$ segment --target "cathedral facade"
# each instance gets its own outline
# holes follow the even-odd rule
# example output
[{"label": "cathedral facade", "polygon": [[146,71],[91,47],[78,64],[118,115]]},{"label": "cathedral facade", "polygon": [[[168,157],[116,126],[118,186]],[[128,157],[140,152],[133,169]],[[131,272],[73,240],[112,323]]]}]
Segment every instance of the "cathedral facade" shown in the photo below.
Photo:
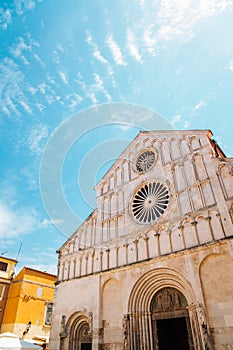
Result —
[{"label": "cathedral facade", "polygon": [[227,158],[213,139],[210,130],[196,130],[184,131],[171,130],[161,131],[140,132],[96,186],[97,207],[59,250],[58,273],[49,350],[172,350],[233,349],[233,167],[233,158]]}]

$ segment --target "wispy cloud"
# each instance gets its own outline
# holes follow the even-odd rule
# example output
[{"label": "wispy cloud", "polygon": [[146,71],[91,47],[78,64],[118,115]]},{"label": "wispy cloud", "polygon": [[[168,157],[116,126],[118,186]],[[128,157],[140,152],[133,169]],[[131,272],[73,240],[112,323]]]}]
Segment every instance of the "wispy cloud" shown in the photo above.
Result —
[{"label": "wispy cloud", "polygon": [[106,41],[107,44],[109,48],[110,49],[114,60],[117,65],[127,65],[127,63],[123,60],[123,56],[120,48],[114,40],[112,35],[109,35]]},{"label": "wispy cloud", "polygon": [[150,54],[155,55],[160,46],[165,44],[170,41],[180,39],[178,40],[189,41],[198,31],[198,24],[209,18],[222,13],[233,6],[233,0],[200,0],[196,1],[188,0],[160,0],[162,1],[151,3],[148,5],[143,3],[141,7],[143,11],[143,18],[147,17],[147,21],[141,21],[140,26],[140,30],[143,34],[142,40],[145,48]]},{"label": "wispy cloud", "polygon": [[111,101],[111,97],[109,93],[104,87],[103,81],[99,75],[95,73],[94,74],[95,85],[94,88],[95,88],[99,91],[103,93],[109,103]]},{"label": "wispy cloud", "polygon": [[200,109],[204,107],[205,105],[206,107],[206,102],[204,100],[200,100],[194,107],[193,110],[195,111]]},{"label": "wispy cloud", "polygon": [[186,120],[185,122],[184,120],[184,128],[188,128],[190,126],[190,122]]},{"label": "wispy cloud", "polygon": [[109,62],[102,54],[96,43],[95,43],[89,30],[86,33],[86,42],[92,47],[93,51],[93,57],[100,62],[106,66],[108,74],[111,78],[112,82],[112,86],[115,87],[116,85],[115,78],[114,80],[113,73],[113,69]]},{"label": "wispy cloud", "polygon": [[60,78],[63,82],[64,84],[69,85],[68,78],[67,77],[67,73],[63,71],[59,70],[58,73],[60,77]]},{"label": "wispy cloud", "polygon": [[[28,104],[27,98],[23,91],[25,87],[26,83],[25,82],[25,78],[24,74],[16,63],[12,59],[8,58],[4,58],[0,63],[0,91],[2,92],[0,96],[0,105],[2,110],[4,114],[8,115],[8,111],[15,114],[19,116],[21,113],[19,107],[20,101]],[[21,105],[22,107],[22,102]]]},{"label": "wispy cloud", "polygon": [[88,97],[94,105],[98,103],[98,100],[96,96],[97,94],[102,93],[105,97],[108,102],[112,99],[107,89],[105,89],[103,81],[99,74],[95,73],[93,74],[94,82],[91,84],[87,86],[81,74],[82,73],[78,73],[78,77],[77,81],[81,87],[83,94],[86,95],[87,99]]},{"label": "wispy cloud", "polygon": [[152,30],[153,26],[150,28],[145,29],[143,38],[144,44],[146,48],[152,56],[155,56],[156,54],[156,45],[158,41],[157,37],[154,35]]},{"label": "wispy cloud", "polygon": [[48,132],[48,128],[47,126],[43,124],[40,124],[31,130],[31,131],[27,139],[27,145],[31,151],[32,153],[40,155],[43,151],[45,144],[49,134]]},{"label": "wispy cloud", "polygon": [[103,57],[96,43],[94,43],[92,36],[89,30],[86,33],[86,41],[93,49],[93,56],[102,63],[107,65],[109,64],[106,58]]},{"label": "wispy cloud", "polygon": [[196,1],[185,1],[161,0],[158,14],[159,24],[159,28],[158,37],[162,40],[170,40],[178,36],[182,36],[187,39],[192,37],[194,34],[194,28],[196,24],[204,20],[209,17],[213,16],[220,13],[224,11],[233,4],[232,0],[218,0]]},{"label": "wispy cloud", "polygon": [[22,15],[23,15],[25,10],[31,10],[35,8],[36,2],[32,0],[15,0],[14,2],[16,13],[21,16]]},{"label": "wispy cloud", "polygon": [[233,60],[232,58],[227,66],[227,70],[228,68],[233,74]]},{"label": "wispy cloud", "polygon": [[30,51],[28,52],[30,52],[36,48],[34,47],[39,47],[39,43],[33,39],[32,38],[30,34],[28,34],[27,33],[26,38],[21,37],[17,38],[17,39],[16,43],[12,45],[10,49],[10,53],[16,58],[20,58],[23,62],[24,64],[28,65],[29,63],[28,59],[25,57],[24,52]]},{"label": "wispy cloud", "polygon": [[63,223],[64,221],[60,219],[52,218],[50,219],[44,219],[42,222],[42,224],[46,227],[52,225],[57,225]]},{"label": "wispy cloud", "polygon": [[39,64],[43,67],[41,68],[45,68],[45,64],[39,56],[38,54],[34,54],[34,57],[38,63],[41,63]]},{"label": "wispy cloud", "polygon": [[176,124],[181,120],[181,115],[180,114],[178,115],[173,116],[170,120],[170,122],[174,127],[175,125]]},{"label": "wispy cloud", "polygon": [[0,8],[0,28],[3,28],[1,29],[6,30],[10,23],[11,24],[12,22],[12,17],[10,9],[2,10],[4,9]]},{"label": "wispy cloud", "polygon": [[[15,1],[8,2],[8,8],[4,9],[0,7],[0,29],[1,27],[4,31],[5,30],[9,27],[8,26],[12,24],[13,20],[15,20],[18,16],[22,16],[28,11],[30,11],[34,9],[38,3],[42,2],[44,0],[13,0]],[[6,2],[1,6],[6,6],[7,2]]]},{"label": "wispy cloud", "polygon": [[69,103],[69,108],[72,109],[73,109],[80,104],[83,100],[83,99],[79,94],[75,93],[68,95],[67,98],[70,104]]},{"label": "wispy cloud", "polygon": [[90,99],[94,106],[95,105],[99,102],[98,101],[95,94],[93,90],[93,84],[89,86],[87,86],[85,82],[81,73],[80,72],[77,74],[77,78],[76,80],[80,86],[83,93],[88,99]]},{"label": "wispy cloud", "polygon": [[7,238],[8,240],[11,238],[15,238],[19,236],[28,234],[32,232],[36,228],[39,226],[39,222],[37,214],[33,209],[29,208],[21,208],[16,209],[8,205],[1,200],[0,203],[0,238],[2,239]]},{"label": "wispy cloud", "polygon": [[28,104],[24,101],[19,101],[19,103],[23,108],[27,113],[28,111],[28,114],[32,114],[32,110]]},{"label": "wispy cloud", "polygon": [[131,56],[137,61],[137,62],[142,63],[142,58],[139,52],[139,50],[136,44],[136,40],[135,36],[131,30],[129,28],[127,31],[127,47]]}]

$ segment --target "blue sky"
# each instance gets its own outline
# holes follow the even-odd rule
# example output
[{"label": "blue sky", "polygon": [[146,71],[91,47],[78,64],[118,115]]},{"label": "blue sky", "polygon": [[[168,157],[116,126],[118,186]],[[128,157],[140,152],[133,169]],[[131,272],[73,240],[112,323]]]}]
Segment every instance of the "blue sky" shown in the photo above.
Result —
[{"label": "blue sky", "polygon": [[[45,0],[2,0],[0,4],[0,146],[1,155],[0,182],[0,254],[15,258],[22,242],[19,258],[18,270],[24,265],[55,273],[56,251],[69,235],[72,228],[67,225],[67,233],[60,232],[54,224],[65,219],[48,215],[43,204],[39,179],[42,158],[46,145],[57,128],[76,114],[91,107],[114,102],[136,104],[153,110],[163,116],[172,127],[179,129],[212,129],[215,138],[228,156],[232,155],[233,67],[233,0],[205,0],[200,1],[170,0],[107,1]],[[78,187],[77,173],[88,152],[111,140],[125,139],[130,140],[137,134],[138,128],[112,125],[91,131],[71,148],[63,164],[62,187],[70,208],[83,219],[91,212],[91,206],[84,204]],[[110,164],[108,156],[98,169],[94,169],[96,182]],[[129,123],[134,123],[129,115]],[[87,170],[83,168],[84,178]],[[82,191],[86,190],[83,182]]]}]

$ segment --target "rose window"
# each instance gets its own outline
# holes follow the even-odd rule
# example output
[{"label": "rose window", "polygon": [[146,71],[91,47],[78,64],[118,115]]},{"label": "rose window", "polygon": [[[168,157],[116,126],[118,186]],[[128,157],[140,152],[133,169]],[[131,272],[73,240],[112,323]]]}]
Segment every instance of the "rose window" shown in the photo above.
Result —
[{"label": "rose window", "polygon": [[146,151],[145,151],[138,156],[136,162],[136,168],[137,172],[142,173],[143,173],[151,169],[155,162],[155,152],[151,151],[153,150],[148,150]]},{"label": "rose window", "polygon": [[132,213],[134,218],[139,223],[145,224],[154,222],[163,214],[166,209],[168,205],[169,199],[169,190],[163,183],[155,182],[150,182],[142,186],[134,195],[132,199],[131,206]]}]

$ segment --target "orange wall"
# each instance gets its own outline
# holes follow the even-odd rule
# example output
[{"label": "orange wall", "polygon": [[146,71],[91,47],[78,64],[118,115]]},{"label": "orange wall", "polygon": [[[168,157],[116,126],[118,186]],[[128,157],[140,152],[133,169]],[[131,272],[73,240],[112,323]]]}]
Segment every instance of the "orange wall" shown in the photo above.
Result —
[{"label": "orange wall", "polygon": [[54,284],[56,277],[48,274],[27,268],[24,268],[15,278],[10,288],[8,300],[6,307],[3,321],[3,325],[10,324],[27,324],[30,320],[33,326],[34,325],[38,327],[44,325],[44,317],[46,305],[46,302],[53,302],[54,296]]}]

